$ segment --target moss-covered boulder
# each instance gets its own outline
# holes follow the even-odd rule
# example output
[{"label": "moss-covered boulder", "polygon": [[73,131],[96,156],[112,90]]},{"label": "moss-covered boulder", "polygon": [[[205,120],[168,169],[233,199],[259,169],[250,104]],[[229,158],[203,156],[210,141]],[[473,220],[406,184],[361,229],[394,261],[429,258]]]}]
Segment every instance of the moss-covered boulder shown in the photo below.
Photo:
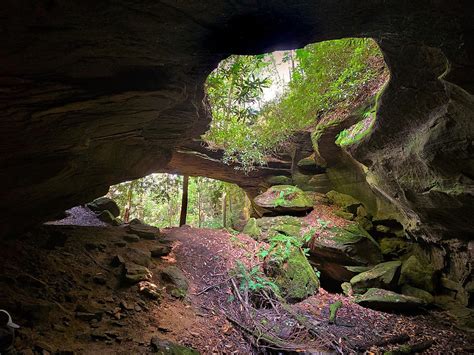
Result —
[{"label": "moss-covered boulder", "polygon": [[278,233],[296,237],[302,236],[303,230],[307,225],[302,219],[292,216],[278,216],[274,217],[263,217],[256,220],[257,227],[261,230],[260,239],[262,240],[267,240]]},{"label": "moss-covered boulder", "polygon": [[123,264],[123,271],[122,273],[123,281],[128,284],[135,284],[141,281],[148,281],[152,279],[152,275],[149,269],[144,266],[140,265],[131,262],[127,262]]},{"label": "moss-covered boulder", "polygon": [[384,311],[404,311],[413,310],[426,305],[426,302],[418,298],[404,295],[382,289],[374,288],[370,288],[367,292],[356,297],[355,302],[364,307]]},{"label": "moss-covered boulder", "polygon": [[126,228],[127,232],[133,234],[137,235],[143,239],[151,240],[155,240],[156,239],[160,236],[160,232],[159,228],[142,223],[134,222],[136,223],[131,223],[126,226]]},{"label": "moss-covered boulder", "polygon": [[120,209],[116,203],[116,202],[109,198],[105,197],[101,197],[87,204],[87,205],[91,210],[97,213],[101,213],[103,211],[109,211],[114,217],[118,217],[120,214]]},{"label": "moss-covered boulder", "polygon": [[278,213],[283,213],[302,212],[311,210],[313,207],[313,203],[311,199],[307,197],[304,191],[292,185],[276,185],[271,187],[264,193],[256,197],[254,201],[259,207]]},{"label": "moss-covered boulder", "polygon": [[179,298],[183,298],[186,296],[189,286],[188,282],[185,276],[180,269],[175,266],[169,266],[160,272],[160,276],[161,280],[166,284],[166,288],[169,293],[174,297]]},{"label": "moss-covered boulder", "polygon": [[353,294],[352,286],[351,283],[347,282],[345,282],[341,284],[341,288],[343,292],[346,296],[352,296]]},{"label": "moss-covered boulder", "polygon": [[367,271],[361,273],[355,276],[350,280],[353,290],[357,293],[361,293],[365,292],[368,288],[380,288],[389,289],[394,288],[397,284],[397,278],[399,269],[401,265],[401,261],[391,261],[387,262],[381,263],[371,269]]},{"label": "moss-covered boulder", "polygon": [[349,195],[337,192],[338,191],[331,190],[333,191],[329,191],[326,195],[330,201],[332,203],[338,206],[344,210],[344,211],[349,212],[353,214],[357,214],[357,210],[359,206],[362,206],[362,203],[353,197]]},{"label": "moss-covered boulder", "polygon": [[433,292],[435,287],[434,278],[435,271],[432,266],[432,265],[422,258],[415,255],[413,255],[403,262],[401,269],[401,273],[399,283],[400,285],[407,284],[411,285],[429,292]]},{"label": "moss-covered boulder", "polygon": [[408,285],[403,285],[401,291],[403,295],[415,297],[423,300],[427,303],[429,304],[433,303],[434,299],[434,297],[428,292],[424,290]]},{"label": "moss-covered boulder", "polygon": [[460,304],[464,306],[468,306],[469,302],[469,293],[463,286],[460,282],[454,281],[443,276],[440,280],[440,284],[442,288],[442,292],[448,294],[455,300]]},{"label": "moss-covered boulder", "polygon": [[382,260],[382,255],[379,249],[378,243],[361,227],[356,223],[351,223],[343,227],[321,227],[308,244],[310,251],[310,261],[326,276],[336,281],[342,282],[348,281],[353,277],[355,273],[347,269],[347,266],[365,266],[379,264]]},{"label": "moss-covered boulder", "polygon": [[457,327],[470,332],[474,332],[474,310],[470,308],[466,307],[448,295],[435,295],[433,303],[437,306],[447,311],[448,315],[454,320]]},{"label": "moss-covered boulder", "polygon": [[108,210],[104,210],[97,215],[97,218],[102,221],[109,224],[113,224],[115,220],[115,218],[112,213]]},{"label": "moss-covered boulder", "polygon": [[242,232],[252,237],[253,238],[258,239],[262,232],[260,228],[259,228],[257,224],[257,220],[254,218],[250,218],[245,226]]},{"label": "moss-covered boulder", "polygon": [[406,239],[394,237],[384,237],[379,240],[380,248],[383,255],[399,256],[406,253],[409,250],[410,244]]},{"label": "moss-covered boulder", "polygon": [[289,302],[297,302],[303,300],[312,295],[318,292],[319,286],[319,279],[303,252],[299,248],[295,248],[286,259],[278,254],[272,253],[265,259],[264,270],[266,275],[272,279],[279,288],[282,296]]},{"label": "moss-covered boulder", "polygon": [[354,215],[352,213],[341,210],[337,210],[333,213],[337,216],[347,220],[352,220],[354,219]]}]

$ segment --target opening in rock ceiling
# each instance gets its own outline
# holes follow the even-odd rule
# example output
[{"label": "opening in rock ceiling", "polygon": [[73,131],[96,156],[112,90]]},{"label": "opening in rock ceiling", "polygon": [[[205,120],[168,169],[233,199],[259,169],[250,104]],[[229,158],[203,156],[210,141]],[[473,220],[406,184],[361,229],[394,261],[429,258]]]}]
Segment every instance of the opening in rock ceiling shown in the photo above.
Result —
[{"label": "opening in rock ceiling", "polygon": [[252,56],[232,56],[221,62],[207,80],[206,87],[213,118],[210,128],[203,138],[212,148],[224,149],[224,161],[231,163],[241,163],[243,170],[251,170],[254,166],[265,165],[266,157],[278,154],[298,131],[315,131],[317,126],[330,125],[346,116],[355,109],[360,109],[360,119],[354,126],[339,133],[337,143],[343,146],[348,146],[361,140],[369,133],[375,120],[375,97],[388,78],[388,72],[380,50],[372,39],[357,39],[352,38],[311,44],[301,49],[282,51]]}]

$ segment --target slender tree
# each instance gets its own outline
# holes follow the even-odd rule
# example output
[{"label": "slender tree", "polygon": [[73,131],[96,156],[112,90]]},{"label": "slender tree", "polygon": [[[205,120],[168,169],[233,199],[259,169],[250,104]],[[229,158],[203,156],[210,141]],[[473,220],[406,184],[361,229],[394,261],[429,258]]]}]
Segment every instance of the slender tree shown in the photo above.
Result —
[{"label": "slender tree", "polygon": [[186,224],[187,213],[188,203],[188,195],[189,179],[189,175],[184,175],[183,178],[182,200],[181,208],[180,221],[180,226],[182,226]]}]

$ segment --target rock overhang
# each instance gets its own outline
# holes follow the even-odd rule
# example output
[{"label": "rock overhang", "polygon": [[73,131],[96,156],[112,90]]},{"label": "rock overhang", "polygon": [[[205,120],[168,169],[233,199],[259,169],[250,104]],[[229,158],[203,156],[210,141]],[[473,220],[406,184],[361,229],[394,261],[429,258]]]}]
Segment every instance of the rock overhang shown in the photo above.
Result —
[{"label": "rock overhang", "polygon": [[[390,148],[400,143],[391,137],[397,130],[396,119],[400,95],[406,86],[405,78],[419,78],[416,95],[408,95],[439,106],[448,100],[446,85],[438,79],[447,57],[449,70],[443,77],[471,93],[473,86],[472,6],[466,2],[396,1],[383,2],[337,1],[259,2],[255,1],[233,2],[211,1],[170,3],[125,1],[112,4],[86,3],[66,4],[60,1],[39,3],[6,1],[2,6],[6,15],[2,20],[2,49],[0,77],[4,99],[0,101],[3,142],[0,146],[2,157],[1,179],[4,183],[2,202],[3,233],[15,231],[15,225],[29,215],[35,223],[71,206],[91,200],[104,192],[109,185],[156,171],[170,163],[176,148],[203,133],[211,119],[206,106],[203,87],[206,77],[220,60],[231,54],[255,54],[271,50],[301,47],[311,42],[352,36],[373,37],[378,41],[391,70],[392,80],[385,93],[378,126],[364,147],[375,147],[393,159]],[[361,161],[370,161],[368,168],[388,181],[380,184],[391,195],[406,195],[406,190],[387,175],[384,162],[361,146],[353,154]],[[411,105],[405,105],[412,132],[425,125],[432,111],[410,111]],[[416,203],[404,198],[398,203],[424,215]],[[419,63],[427,66],[428,70],[411,72],[407,66]],[[441,164],[459,153],[455,149],[441,160]],[[451,177],[461,176],[461,171],[455,167]],[[464,121],[473,113],[468,108]],[[472,106],[472,97],[463,98]],[[426,175],[435,170],[428,166]],[[404,156],[401,162],[411,160]]]}]

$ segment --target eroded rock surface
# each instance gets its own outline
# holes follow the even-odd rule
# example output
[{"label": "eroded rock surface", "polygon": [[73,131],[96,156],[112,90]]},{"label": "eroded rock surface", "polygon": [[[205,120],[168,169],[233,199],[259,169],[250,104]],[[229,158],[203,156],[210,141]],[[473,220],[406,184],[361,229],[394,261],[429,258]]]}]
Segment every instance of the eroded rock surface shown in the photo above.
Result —
[{"label": "eroded rock surface", "polygon": [[[0,102],[2,142],[0,146],[2,191],[1,206],[2,213],[1,234],[6,234],[54,216],[65,209],[91,200],[105,193],[109,185],[166,168],[178,147],[203,133],[210,119],[204,98],[203,84],[207,76],[220,60],[231,54],[254,54],[276,49],[300,47],[311,42],[351,36],[373,37],[379,42],[391,71],[391,80],[380,100],[376,129],[365,143],[354,149],[354,156],[370,170],[372,185],[397,202],[411,224],[430,222],[426,228],[428,234],[470,237],[472,208],[472,124],[474,78],[472,29],[473,3],[466,1],[415,2],[392,0],[383,3],[352,1],[338,2],[317,1],[250,3],[211,0],[196,2],[126,2],[102,3],[82,2],[66,5],[60,2],[7,1],[2,4],[0,75],[2,98]],[[19,223],[25,215],[32,216],[28,223]]]}]

